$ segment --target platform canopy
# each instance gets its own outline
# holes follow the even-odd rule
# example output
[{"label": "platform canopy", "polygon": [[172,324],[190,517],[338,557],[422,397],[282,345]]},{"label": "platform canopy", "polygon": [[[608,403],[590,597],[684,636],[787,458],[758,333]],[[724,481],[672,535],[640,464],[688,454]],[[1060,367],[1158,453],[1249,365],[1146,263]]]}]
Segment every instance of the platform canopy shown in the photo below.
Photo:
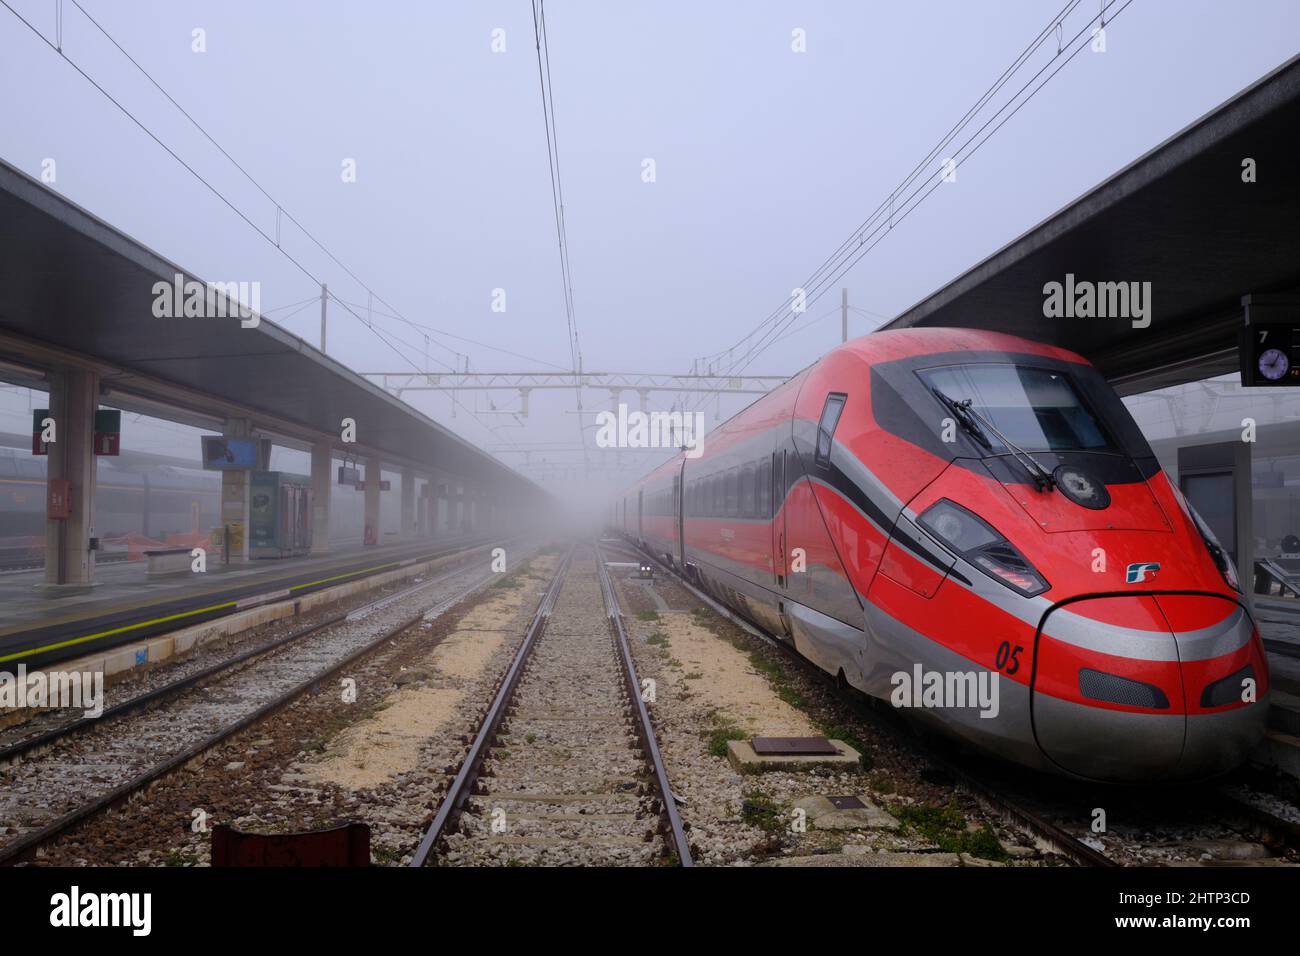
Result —
[{"label": "platform canopy", "polygon": [[[1236,335],[1243,321],[1241,298],[1248,294],[1300,292],[1300,181],[1295,160],[1300,153],[1300,59],[1298,55],[887,323],[883,328],[950,326],[999,330],[1073,349],[1091,359],[1124,394],[1236,370]],[[1045,317],[1046,284],[1064,283],[1068,274],[1087,282],[1151,282],[1150,327],[1136,328],[1125,318]],[[1245,160],[1254,160],[1254,182],[1242,181]]]},{"label": "platform canopy", "polygon": [[230,415],[232,410],[245,410],[256,423],[298,439],[338,439],[344,417],[356,420],[358,445],[392,463],[434,468],[490,492],[532,495],[545,493],[525,477],[287,331],[263,321],[255,328],[243,328],[238,318],[160,318],[153,315],[154,283],[194,276],[11,165],[0,160],[0,362],[40,369],[43,346],[113,368],[102,376],[109,405],[119,392],[126,406],[133,396],[152,401],[160,416],[172,407],[180,413]]}]

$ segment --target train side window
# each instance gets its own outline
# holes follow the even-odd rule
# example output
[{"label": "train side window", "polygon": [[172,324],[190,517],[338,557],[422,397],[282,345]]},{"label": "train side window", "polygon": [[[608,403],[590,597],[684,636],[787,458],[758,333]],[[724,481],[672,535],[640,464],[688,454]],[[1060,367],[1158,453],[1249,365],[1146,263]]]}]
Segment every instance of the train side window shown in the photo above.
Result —
[{"label": "train side window", "polygon": [[722,480],[721,475],[715,474],[709,478],[710,486],[710,514],[715,517],[719,516],[722,512]]},{"label": "train side window", "polygon": [[739,493],[739,476],[737,467],[728,470],[725,477],[725,512],[727,516],[734,516],[738,515]]},{"label": "train side window", "polygon": [[770,506],[771,502],[771,462],[770,457],[759,462],[757,466],[756,517],[767,518],[771,516]]},{"label": "train side window", "polygon": [[740,515],[747,517],[752,517],[755,511],[755,470],[753,464],[746,464],[741,468],[740,509]]},{"label": "train side window", "polygon": [[846,400],[846,395],[838,393],[831,393],[827,398],[818,424],[817,443],[815,454],[815,463],[824,467],[829,467],[833,436]]}]

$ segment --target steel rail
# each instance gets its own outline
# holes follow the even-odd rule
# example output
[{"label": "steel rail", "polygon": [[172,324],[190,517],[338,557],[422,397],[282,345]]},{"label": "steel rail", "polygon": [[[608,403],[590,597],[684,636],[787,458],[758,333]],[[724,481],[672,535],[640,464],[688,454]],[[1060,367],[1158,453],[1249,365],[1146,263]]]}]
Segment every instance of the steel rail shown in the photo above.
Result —
[{"label": "steel rail", "polygon": [[[1117,867],[1118,863],[1067,832],[1062,828],[1004,796],[929,747],[914,739],[909,739],[906,743],[929,761],[950,774],[967,790],[1006,819],[1023,826],[1066,858],[1081,866],[1104,868]],[[675,581],[712,610],[742,629],[774,646],[803,666],[813,667],[786,643],[763,631],[720,604],[655,555],[624,539],[624,546],[636,553],[645,555],[672,576]],[[887,724],[856,701],[848,698],[837,685],[837,696],[873,725],[897,736],[898,729]],[[816,670],[817,677],[828,679],[824,672]]]},{"label": "steel rail", "polygon": [[238,733],[262,721],[295,701],[361,658],[373,652],[406,630],[423,621],[437,616],[491,584],[497,576],[493,571],[457,594],[404,620],[333,664],[298,683],[282,694],[241,718],[122,784],[45,825],[0,848],[0,865],[8,865],[32,853],[39,847],[104,811],[125,801],[154,782],[181,767]]},{"label": "steel rail", "polygon": [[[336,613],[314,624],[303,627],[281,637],[216,662],[186,677],[171,682],[107,708],[97,717],[84,717],[0,747],[0,767],[67,737],[106,725],[114,720],[162,702],[201,684],[208,679],[241,664],[316,633],[323,629],[405,598],[419,590],[441,583],[465,569],[458,565],[443,573],[352,610]],[[433,560],[458,554],[469,555],[488,546],[478,544],[462,549],[455,548],[431,554],[424,560]]]},{"label": "steel rail", "polygon": [[658,746],[655,732],[642,694],[628,640],[621,607],[598,541],[593,546],[605,607],[613,638],[622,664],[621,671],[628,695],[634,704],[638,718],[636,731],[644,752],[652,767],[667,829],[671,831],[675,853],[680,867],[693,867],[690,845],[668,780],[666,768]]},{"label": "steel rail", "polygon": [[544,631],[569,569],[575,548],[571,546],[563,558],[537,609],[523,640],[501,682],[491,705],[472,743],[435,816],[410,861],[409,867],[424,867],[435,857],[438,844],[454,827],[478,779],[492,744],[495,740],[527,661],[539,637]]}]

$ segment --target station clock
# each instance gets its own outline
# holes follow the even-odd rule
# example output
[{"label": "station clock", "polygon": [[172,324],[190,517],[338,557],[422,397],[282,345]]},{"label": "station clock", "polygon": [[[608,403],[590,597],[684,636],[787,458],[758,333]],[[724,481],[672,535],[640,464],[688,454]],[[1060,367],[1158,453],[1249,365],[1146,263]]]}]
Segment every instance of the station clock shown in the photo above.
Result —
[{"label": "station clock", "polygon": [[1300,301],[1292,297],[1251,295],[1243,298],[1246,316],[1239,342],[1241,384],[1246,387],[1300,386]]}]

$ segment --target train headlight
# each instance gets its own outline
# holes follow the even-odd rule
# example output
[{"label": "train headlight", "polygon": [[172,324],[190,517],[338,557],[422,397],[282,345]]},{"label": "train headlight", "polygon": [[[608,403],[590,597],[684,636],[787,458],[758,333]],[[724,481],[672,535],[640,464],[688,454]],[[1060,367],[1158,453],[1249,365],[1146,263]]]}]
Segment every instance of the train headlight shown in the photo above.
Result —
[{"label": "train headlight", "polygon": [[1210,556],[1226,582],[1232,589],[1240,593],[1241,589],[1236,570],[1230,558],[1208,525],[1194,509],[1187,503],[1188,511],[1202,537]]},{"label": "train headlight", "polygon": [[1241,588],[1236,570],[1227,552],[1223,548],[1211,529],[1178,488],[1171,483],[1171,487],[1177,499],[1197,528],[1212,559],[1227,584],[1234,590],[1241,594]]},{"label": "train headlight", "polygon": [[986,522],[968,510],[945,498],[935,503],[920,516],[919,521],[925,528],[984,573],[1008,587],[1026,596],[1034,596],[1048,589],[1050,585],[1011,543],[999,532]]}]

